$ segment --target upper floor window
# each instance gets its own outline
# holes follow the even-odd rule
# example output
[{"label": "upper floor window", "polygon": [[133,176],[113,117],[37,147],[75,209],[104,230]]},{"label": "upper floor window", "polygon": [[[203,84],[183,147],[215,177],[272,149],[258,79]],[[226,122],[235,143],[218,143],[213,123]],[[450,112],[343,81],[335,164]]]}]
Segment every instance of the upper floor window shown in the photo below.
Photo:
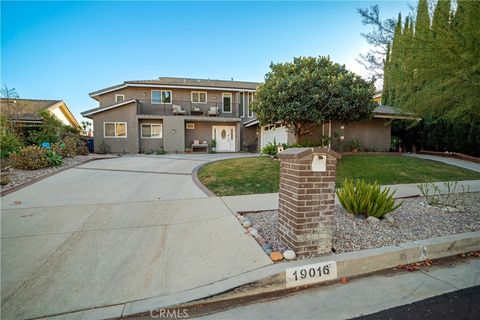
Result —
[{"label": "upper floor window", "polygon": [[255,93],[252,92],[248,93],[248,117],[252,118],[254,115],[253,110],[251,110],[250,106],[251,104],[254,100],[254,94]]},{"label": "upper floor window", "polygon": [[239,96],[239,117],[244,117],[244,93],[242,92],[240,92],[238,98]]},{"label": "upper floor window", "polygon": [[124,94],[116,94],[115,97],[115,102],[121,102],[125,100]]},{"label": "upper floor window", "polygon": [[222,102],[223,110],[221,110],[225,113],[231,113],[232,111],[232,94],[230,93],[222,93]]},{"label": "upper floor window", "polygon": [[127,123],[125,122],[104,122],[104,137],[107,138],[127,138]]},{"label": "upper floor window", "polygon": [[171,104],[172,102],[172,91],[170,90],[152,90],[151,93],[151,103],[154,104],[162,104],[160,103]]},{"label": "upper floor window", "polygon": [[207,92],[192,91],[191,94],[191,99],[192,103],[207,103]]}]

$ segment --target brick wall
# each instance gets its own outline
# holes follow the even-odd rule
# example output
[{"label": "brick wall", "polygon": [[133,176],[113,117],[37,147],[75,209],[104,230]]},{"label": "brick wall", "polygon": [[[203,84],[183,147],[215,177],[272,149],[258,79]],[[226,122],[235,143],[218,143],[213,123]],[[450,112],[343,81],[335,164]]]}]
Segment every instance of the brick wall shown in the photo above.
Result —
[{"label": "brick wall", "polygon": [[[335,183],[337,159],[340,155],[327,149],[311,148],[290,148],[278,154],[280,162],[280,178],[278,232],[281,240],[299,255],[320,254],[330,252],[332,247],[332,230],[335,193]],[[326,172],[313,172],[311,164],[315,155],[326,157]]]}]

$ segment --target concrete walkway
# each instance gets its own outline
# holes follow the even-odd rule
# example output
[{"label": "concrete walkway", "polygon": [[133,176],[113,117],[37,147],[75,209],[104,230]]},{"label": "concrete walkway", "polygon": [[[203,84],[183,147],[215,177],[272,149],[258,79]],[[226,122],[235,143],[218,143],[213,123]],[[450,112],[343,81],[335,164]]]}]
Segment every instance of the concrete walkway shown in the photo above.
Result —
[{"label": "concrete walkway", "polygon": [[451,165],[474,171],[479,172],[480,172],[480,164],[472,162],[459,159],[436,156],[430,155],[416,154],[404,153],[403,156],[407,156],[412,157],[423,159],[436,161],[445,163]]},{"label": "concrete walkway", "polygon": [[237,155],[125,156],[115,159],[94,161],[57,174],[1,198],[1,319],[25,319],[59,314],[111,305],[115,309],[117,304],[176,293],[213,283],[272,263],[251,236],[246,234],[230,210],[220,198],[206,196],[193,182],[190,174],[197,165],[213,160]]},{"label": "concrete walkway", "polygon": [[[278,209],[278,193],[270,193],[266,194],[259,194],[235,196],[229,196],[221,197],[225,203],[233,212],[254,211],[261,211],[274,210]],[[395,198],[413,197],[422,195],[418,187],[419,183],[414,183],[412,184],[385,185],[381,188],[390,188],[391,190],[395,190]],[[480,180],[469,180],[465,181],[459,181],[455,191],[457,193],[468,190],[470,192],[480,192]],[[433,183],[441,189],[439,190],[447,190],[443,182]],[[336,205],[340,203],[336,195],[335,200]]]}]

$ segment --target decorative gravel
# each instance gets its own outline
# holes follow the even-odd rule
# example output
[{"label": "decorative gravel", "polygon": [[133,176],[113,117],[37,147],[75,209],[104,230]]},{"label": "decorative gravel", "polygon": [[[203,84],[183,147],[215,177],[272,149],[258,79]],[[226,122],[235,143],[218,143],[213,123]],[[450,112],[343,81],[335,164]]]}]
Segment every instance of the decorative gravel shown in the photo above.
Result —
[{"label": "decorative gravel", "polygon": [[[375,224],[368,222],[364,219],[356,218],[349,214],[339,205],[335,205],[333,231],[333,249],[337,253],[394,245],[405,242],[480,230],[480,192],[455,195],[455,204],[461,211],[450,212],[443,208],[429,206],[423,197],[419,198],[405,199],[401,207],[389,214],[394,218],[393,224],[384,219]],[[256,213],[249,213],[244,215],[252,222],[252,226],[258,230],[260,235],[270,242],[276,250],[284,251],[286,247],[278,238],[276,230],[277,220],[277,211],[265,211]]]},{"label": "decorative gravel", "polygon": [[86,161],[92,158],[92,156],[77,156],[73,158],[67,158],[63,159],[62,165],[54,167],[50,167],[36,170],[24,170],[16,169],[9,167],[3,168],[1,172],[1,176],[8,176],[11,182],[6,185],[1,185],[1,191],[7,190],[14,187],[29,181],[48,174],[59,171],[68,167],[71,167]]}]

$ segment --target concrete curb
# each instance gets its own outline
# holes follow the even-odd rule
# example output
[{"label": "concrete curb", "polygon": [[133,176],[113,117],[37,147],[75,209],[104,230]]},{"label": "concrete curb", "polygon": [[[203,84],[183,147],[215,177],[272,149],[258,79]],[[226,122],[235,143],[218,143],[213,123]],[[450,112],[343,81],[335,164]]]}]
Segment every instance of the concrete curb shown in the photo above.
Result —
[{"label": "concrete curb", "polygon": [[65,167],[57,171],[48,173],[30,180],[11,188],[1,191],[0,192],[0,197],[2,197],[19,190],[52,176],[78,166],[94,161],[98,160],[113,159],[118,158],[118,156],[113,156],[109,157],[102,157],[89,159],[85,161],[71,166]]},{"label": "concrete curb", "polygon": [[[334,260],[337,264],[337,278],[346,277],[356,277],[395,267],[401,264],[406,264],[423,261],[427,259],[438,259],[474,251],[480,250],[480,231],[403,243],[398,245],[325,256],[321,257],[274,264],[257,269],[206,285],[177,293],[159,296],[107,306],[73,311],[60,314],[42,316],[52,319],[61,319],[75,317],[93,319],[132,317],[148,314],[152,310],[190,304],[196,301],[224,293],[236,288],[268,279],[274,279],[276,286],[255,291],[252,295],[247,291],[240,296],[243,297],[254,296],[286,289],[285,280],[285,269],[292,267]],[[226,299],[221,297],[218,301]]]},{"label": "concrete curb", "polygon": [[339,254],[275,264],[261,268],[204,286],[173,294],[126,303],[121,316],[130,316],[147,312],[154,309],[171,307],[176,305],[183,304],[226,292],[238,287],[272,277],[284,282],[285,276],[285,269],[291,267],[334,260],[337,262],[337,270],[338,278],[359,276],[395,267],[401,264],[407,264],[426,260],[443,258],[463,253],[480,250],[480,232],[473,232],[404,243],[399,245]]}]

